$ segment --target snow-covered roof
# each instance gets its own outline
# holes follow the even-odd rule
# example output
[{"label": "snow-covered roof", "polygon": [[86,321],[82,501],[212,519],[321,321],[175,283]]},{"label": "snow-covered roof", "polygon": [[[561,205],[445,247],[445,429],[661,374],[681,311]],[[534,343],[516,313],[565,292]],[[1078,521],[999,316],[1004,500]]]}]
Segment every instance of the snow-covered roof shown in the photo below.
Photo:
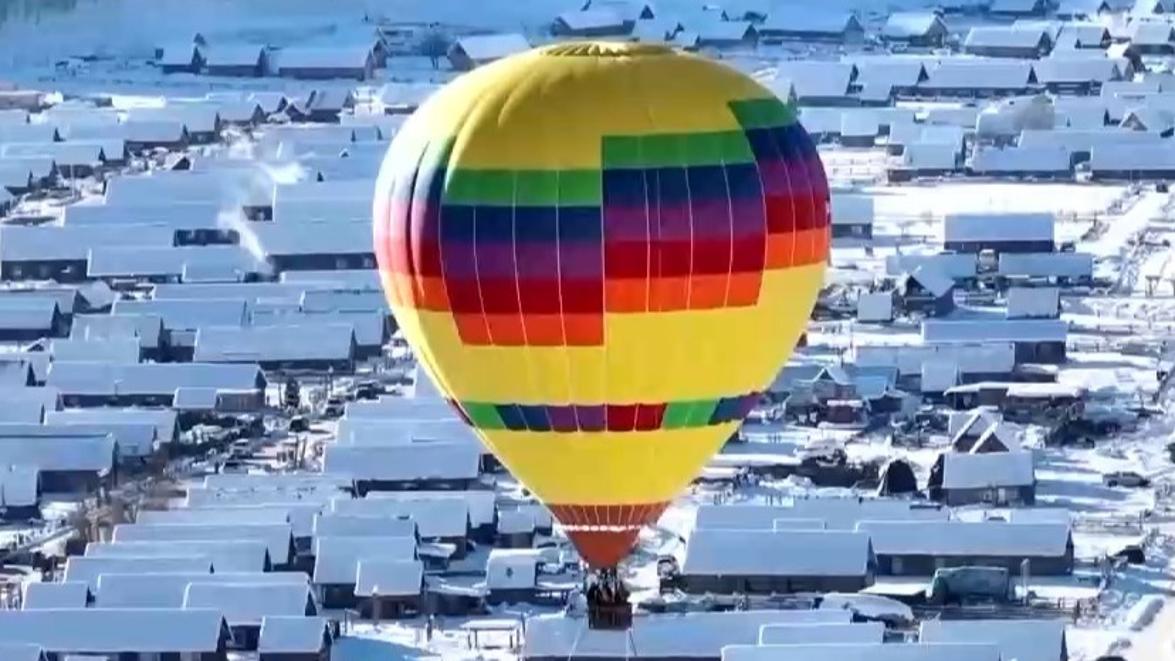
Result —
[{"label": "snow-covered roof", "polygon": [[504,33],[466,36],[457,40],[453,47],[462,53],[475,63],[480,64],[485,63],[511,55],[529,50],[531,46],[526,37],[518,33]]},{"label": "snow-covered roof", "polygon": [[[454,499],[464,502],[468,510],[469,521],[471,526],[477,527],[493,523],[497,507],[494,491],[486,490],[454,491],[413,490],[411,491],[396,491],[372,492],[368,494],[367,500],[419,501]],[[544,517],[548,525],[551,520],[550,512],[536,503],[526,503],[518,506],[533,512],[537,520]],[[361,512],[356,513],[360,515],[365,515]]]},{"label": "snow-covered roof", "polygon": [[625,21],[615,12],[607,8],[600,9],[575,10],[560,13],[556,20],[564,25],[568,30],[577,31],[612,29],[619,30],[623,28]]},{"label": "snow-covered roof", "polygon": [[928,67],[928,80],[921,85],[929,89],[956,90],[976,89],[981,90],[1019,90],[1029,87],[1033,71],[1032,63],[1028,62],[975,58],[951,58],[942,60],[935,67]]},{"label": "snow-covered roof", "polygon": [[119,457],[143,457],[150,456],[154,450],[156,434],[154,426],[149,423],[116,422],[91,423],[61,418],[57,414],[62,413],[50,411],[46,414],[44,424],[31,423],[8,423],[0,424],[0,437],[41,437],[45,436],[76,437],[101,437],[110,436],[117,444]]},{"label": "snow-covered roof", "polygon": [[920,264],[908,276],[918,283],[928,292],[936,297],[944,297],[951,293],[954,286],[953,280],[946,275],[933,264]]},{"label": "snow-covered roof", "polygon": [[[200,539],[141,541],[118,541],[100,544],[92,543],[87,546],[87,555],[103,557],[127,557],[131,556],[162,557],[193,554],[210,561],[218,572],[263,572],[268,565],[269,549],[264,540],[247,539],[218,539],[204,540]],[[250,523],[245,525],[258,525]]]},{"label": "snow-covered roof", "polygon": [[951,452],[944,454],[944,466],[943,489],[979,489],[1030,486],[1035,485],[1035,458],[1031,451],[1011,451],[974,454],[967,454]]},{"label": "snow-covered roof", "polygon": [[[147,200],[143,203],[131,203],[125,200],[121,203],[107,204],[75,204],[64,207],[64,225],[160,225],[183,229],[223,229],[218,221],[220,206],[214,203],[200,202],[163,203],[155,200]],[[199,250],[210,250],[214,254],[223,246],[199,246]],[[167,246],[159,249],[173,248]],[[119,250],[117,246],[110,247]]]},{"label": "snow-covered roof", "polygon": [[1126,172],[1130,171],[1151,172],[1168,172],[1175,169],[1175,150],[1163,143],[1141,145],[1114,145],[1096,146],[1091,149],[1090,167],[1093,172]]},{"label": "snow-covered roof", "polygon": [[128,142],[133,143],[163,144],[180,142],[185,138],[186,132],[184,124],[179,121],[154,121],[130,120],[123,123],[120,127],[121,136]]},{"label": "snow-covered roof", "polygon": [[635,20],[631,36],[635,41],[643,43],[665,44],[669,42],[680,26],[677,20],[661,18]]},{"label": "snow-covered roof", "polygon": [[765,625],[760,630],[758,645],[832,644],[841,643],[882,643],[885,632],[885,625],[880,622],[856,622],[854,623],[806,623]]},{"label": "snow-covered roof", "polygon": [[208,67],[236,67],[257,66],[260,62],[265,53],[265,47],[257,44],[223,44],[212,46],[204,49],[205,62]]},{"label": "snow-covered roof", "polygon": [[116,654],[132,650],[141,654],[168,653],[213,654],[223,649],[223,641],[227,633],[222,615],[218,611],[199,609],[108,609],[83,608],[16,611],[0,611],[0,640],[15,643],[34,643],[51,652],[86,652],[102,654]]},{"label": "snow-covered roof", "polygon": [[1059,310],[1059,289],[1055,287],[1013,287],[1008,290],[1007,299],[1007,318],[1036,317],[1057,317]]},{"label": "snow-covered roof", "polygon": [[141,351],[138,337],[124,337],[96,340],[71,338],[67,339],[55,339],[51,341],[49,350],[54,359],[67,360],[91,360],[130,363],[135,363],[139,362]]},{"label": "snow-covered roof", "polygon": [[420,537],[426,539],[454,538],[467,536],[470,520],[470,503],[463,498],[432,497],[419,499],[375,498],[352,499],[348,498],[334,498],[331,502],[331,511],[338,514],[357,516],[405,517],[414,520]]},{"label": "snow-covered roof", "polygon": [[1004,253],[999,254],[999,274],[1005,276],[1048,277],[1091,277],[1093,272],[1093,255],[1086,253],[1055,252],[1051,253]]},{"label": "snow-covered roof", "polygon": [[536,522],[533,512],[529,510],[503,510],[499,512],[496,530],[498,534],[504,535],[533,533],[536,527]]},{"label": "snow-covered roof", "polygon": [[1068,173],[1072,171],[1071,154],[1067,148],[1050,146],[1034,147],[1021,146],[1000,148],[990,147],[980,147],[975,150],[969,168],[977,174],[996,175],[1011,173],[1034,173],[1045,174]]},{"label": "snow-covered roof", "polygon": [[112,435],[80,434],[75,433],[66,435],[0,436],[0,465],[14,465],[36,467],[42,472],[51,471],[89,471],[105,473],[113,468],[115,456],[115,441]]},{"label": "snow-covered roof", "polygon": [[959,162],[959,146],[950,144],[940,143],[913,142],[905,145],[902,158],[902,167],[917,171],[951,171],[957,169]]},{"label": "snow-covered roof", "polygon": [[1054,319],[1004,319],[958,320],[927,319],[923,321],[921,331],[923,342],[930,344],[954,344],[972,342],[1063,342],[1067,339],[1068,325],[1065,321]]},{"label": "snow-covered roof", "polygon": [[32,582],[24,584],[23,595],[21,606],[22,610],[31,610],[65,608],[86,608],[89,604],[90,592],[89,585],[84,582]]},{"label": "snow-covered roof", "polygon": [[856,72],[855,66],[850,63],[794,60],[781,62],[777,68],[776,79],[789,81],[797,99],[842,97],[847,95],[849,86]]},{"label": "snow-covered roof", "polygon": [[805,644],[765,646],[735,645],[722,649],[722,661],[940,661],[946,659],[953,661],[999,661],[1001,657],[997,648],[991,645],[965,644],[881,643],[845,643],[841,644]]},{"label": "snow-covered roof", "polygon": [[467,443],[421,442],[395,446],[352,446],[327,445],[323,459],[323,469],[326,473],[348,475],[359,480],[375,480],[408,482],[434,479],[447,480],[474,479],[479,475],[480,449]]},{"label": "snow-covered roof", "polygon": [[275,53],[278,71],[293,69],[361,69],[367,66],[373,54],[374,40],[373,43],[308,46],[285,47]]},{"label": "snow-covered roof", "polygon": [[239,327],[244,325],[248,318],[248,303],[242,299],[158,299],[138,300],[121,299],[115,302],[111,312],[118,314],[149,314],[161,316],[165,327],[169,330],[196,330],[206,327]]},{"label": "snow-covered roof", "polygon": [[752,645],[757,643],[760,629],[765,625],[795,623],[848,623],[852,616],[849,610],[754,610],[746,611],[638,615],[629,630],[588,630],[582,619],[563,615],[542,615],[528,618],[523,653],[523,658],[547,658],[592,657],[621,658],[630,655],[633,648],[647,658],[720,658],[723,648],[732,645]]},{"label": "snow-covered roof", "polygon": [[37,644],[11,643],[0,643],[0,657],[8,661],[46,661],[46,657],[41,646]]},{"label": "snow-covered roof", "polygon": [[1131,24],[1131,32],[1130,41],[1135,45],[1155,46],[1170,45],[1175,45],[1175,25],[1166,21],[1136,21]]},{"label": "snow-covered roof", "polygon": [[333,361],[354,359],[354,326],[346,323],[306,323],[297,325],[234,327],[204,327],[197,331],[193,361],[212,363],[246,363],[312,360]]},{"label": "snow-covered roof", "polygon": [[[28,173],[35,180],[47,179],[55,172],[55,164],[52,159],[43,157],[24,157],[22,158],[7,158],[0,160],[0,165],[8,172],[15,172],[20,180],[12,182],[20,187],[25,186],[24,173]],[[3,182],[8,185],[7,181]]]},{"label": "snow-covered roof", "polygon": [[[102,145],[94,142],[56,142],[54,143],[18,143],[0,144],[0,158],[12,157],[17,158],[35,158],[39,157],[52,159],[60,167],[67,167],[72,168],[82,166],[97,167],[106,159]],[[111,156],[121,156],[120,153]]]},{"label": "snow-covered roof", "polygon": [[886,274],[894,276],[912,272],[922,266],[928,266],[953,279],[969,278],[976,276],[977,259],[974,254],[948,254],[923,255],[911,254],[903,254],[887,256],[886,261]]},{"label": "snow-covered roof", "polygon": [[372,253],[371,225],[370,220],[363,222],[316,222],[284,223],[262,223],[253,228],[266,254],[277,257],[303,255],[368,255]]},{"label": "snow-covered roof", "polygon": [[34,506],[38,503],[40,490],[40,470],[34,466],[11,465],[6,468],[0,468],[0,502],[6,507],[29,507]]},{"label": "snow-covered roof", "polygon": [[1131,150],[1151,145],[1160,146],[1162,143],[1149,133],[1111,128],[1104,129],[1063,129],[1047,130],[1027,129],[1021,132],[1019,144],[1026,147],[1036,147],[1053,146],[1064,147],[1071,151],[1092,151],[1096,148],[1122,146]]},{"label": "snow-covered roof", "polygon": [[850,60],[858,69],[857,83],[865,85],[882,83],[894,86],[912,87],[919,83],[927,74],[922,60],[887,57],[883,58],[871,57],[863,57]]},{"label": "snow-covered roof", "polygon": [[[48,124],[6,124],[0,124],[0,145],[24,143],[42,143],[47,144],[54,143],[60,137],[55,126]],[[0,149],[0,153],[7,155],[6,150]],[[20,154],[9,154],[14,157]]]},{"label": "snow-covered roof", "polygon": [[714,22],[705,22],[695,27],[699,43],[711,42],[715,43],[734,42],[740,41],[755,33],[755,27],[748,21],[718,21]]},{"label": "snow-covered roof", "polygon": [[141,510],[135,522],[142,523],[177,524],[204,523],[272,524],[289,522],[289,509],[279,506],[267,506],[260,505],[252,507],[246,506],[199,509]]},{"label": "snow-covered roof", "polygon": [[381,596],[394,597],[417,596],[421,594],[423,587],[423,563],[418,560],[392,560],[372,558],[359,559],[354,595],[365,597]]},{"label": "snow-covered roof", "polygon": [[97,246],[165,246],[174,244],[174,230],[166,227],[118,226],[17,226],[7,225],[0,228],[0,260],[10,261],[63,260],[86,260],[91,249]]},{"label": "snow-covered roof", "polygon": [[315,563],[312,580],[317,585],[356,584],[360,562],[365,559],[384,561],[398,560],[405,561],[416,561],[416,539],[412,537],[341,537],[319,536],[314,539]]},{"label": "snow-covered roof", "polygon": [[218,571],[214,573],[156,573],[138,574],[104,573],[97,579],[96,606],[102,608],[182,608],[189,584],[196,583],[229,584],[234,585],[289,584],[306,587],[309,577],[303,572],[244,572]]},{"label": "snow-covered roof", "polygon": [[1115,60],[1102,57],[1051,57],[1034,62],[1034,69],[1038,82],[1045,84],[1085,83],[1090,82],[1102,83],[1120,78],[1122,74]]},{"label": "snow-covered roof", "polygon": [[211,573],[212,569],[211,561],[189,553],[180,548],[174,555],[161,557],[139,556],[108,557],[86,556],[71,556],[67,558],[64,574],[64,581],[81,581],[87,583],[92,591],[96,591],[98,579],[102,574],[117,573],[136,573],[141,574],[164,573]]},{"label": "snow-covered roof", "polygon": [[112,539],[116,542],[155,541],[245,541],[252,540],[265,542],[271,559],[276,564],[288,564],[292,542],[292,532],[289,523],[279,524],[120,524],[115,526]]},{"label": "snow-covered roof", "polygon": [[216,269],[242,278],[248,274],[267,273],[270,268],[241,246],[167,246],[138,248],[98,247],[90,252],[87,273],[91,278],[122,278],[185,277],[194,269]]},{"label": "snow-covered roof", "polygon": [[266,616],[262,619],[258,648],[260,654],[283,654],[318,653],[329,643],[330,637],[327,620],[322,617]]},{"label": "snow-covered roof", "polygon": [[1000,521],[967,522],[957,521],[921,521],[917,522],[863,521],[858,526],[858,530],[867,534],[872,540],[874,551],[879,555],[919,555],[985,557],[1059,557],[1065,555],[1070,539],[1070,525],[1063,523],[1008,523]]},{"label": "snow-covered roof", "polygon": [[284,616],[302,616],[315,614],[317,610],[313,603],[309,586],[305,584],[284,583],[272,584],[225,584],[192,582],[188,587],[184,597],[183,609],[211,608],[221,612],[230,626],[247,625],[260,625],[263,617],[275,615]]},{"label": "snow-covered roof", "polygon": [[935,620],[922,621],[919,632],[919,641],[926,643],[972,643],[995,644],[1004,659],[1019,661],[1054,661],[1065,657],[1065,628],[1063,620]]},{"label": "snow-covered roof", "polygon": [[697,529],[691,535],[686,546],[682,570],[683,575],[763,576],[863,576],[868,570],[870,547],[868,536],[851,532],[835,531],[716,530],[712,529]]},{"label": "snow-covered roof", "polygon": [[896,366],[901,375],[919,375],[925,362],[951,362],[957,365],[961,374],[1011,373],[1015,366],[1015,348],[1011,342],[992,342],[977,341],[969,343],[938,345],[908,346],[880,346],[858,345],[852,351],[853,358],[858,365],[875,366]]},{"label": "snow-covered roof", "polygon": [[71,338],[86,339],[93,341],[131,337],[139,339],[140,347],[144,349],[157,349],[163,329],[162,319],[159,315],[143,314],[110,314],[106,315],[79,315],[74,318],[71,328]]},{"label": "snow-covered roof", "polygon": [[346,403],[344,419],[367,418],[385,419],[400,418],[410,420],[451,420],[457,417],[452,405],[444,400],[383,396],[375,400],[359,400]]},{"label": "snow-covered roof", "polygon": [[482,449],[481,441],[468,425],[458,419],[406,419],[363,417],[344,417],[339,421],[337,434],[338,444],[345,445],[374,446],[403,445],[421,441],[439,441],[465,444]]},{"label": "snow-covered roof", "polygon": [[314,518],[313,536],[352,537],[417,537],[416,521],[408,517],[344,515],[335,513],[323,513]]},{"label": "snow-covered roof", "polygon": [[927,36],[937,29],[941,29],[945,34],[946,27],[941,18],[933,12],[894,12],[888,16],[880,34],[885,38],[896,39],[906,39]]},{"label": "snow-covered roof", "polygon": [[1011,26],[982,25],[971,28],[963,42],[963,46],[965,50],[981,48],[1020,48],[1033,49],[1041,46],[1049,38],[1044,30],[1027,29]]},{"label": "snow-covered roof", "polygon": [[1050,213],[963,213],[959,214],[947,214],[944,219],[944,241],[948,243],[961,242],[996,241],[1054,241],[1055,217]]},{"label": "snow-covered roof", "polygon": [[0,296],[0,329],[11,330],[33,330],[42,331],[48,334],[54,326],[59,310],[57,302],[53,299],[27,296]]},{"label": "snow-covered roof", "polygon": [[881,321],[889,321],[893,319],[894,307],[894,297],[892,292],[863,292],[858,296],[857,311],[857,319],[862,322]]},{"label": "snow-covered roof", "polygon": [[860,26],[858,19],[851,12],[796,6],[787,8],[787,11],[777,10],[770,11],[761,27],[764,32],[779,32],[802,35],[806,33],[815,34],[840,34]]},{"label": "snow-covered roof", "polygon": [[796,498],[790,506],[744,505],[729,506],[705,505],[698,508],[695,528],[700,529],[723,530],[772,530],[776,521],[787,519],[815,519],[825,522],[829,529],[852,530],[858,521],[870,519],[901,520],[916,518],[945,518],[948,512],[935,508],[911,508],[909,501],[887,499],[830,498]]}]

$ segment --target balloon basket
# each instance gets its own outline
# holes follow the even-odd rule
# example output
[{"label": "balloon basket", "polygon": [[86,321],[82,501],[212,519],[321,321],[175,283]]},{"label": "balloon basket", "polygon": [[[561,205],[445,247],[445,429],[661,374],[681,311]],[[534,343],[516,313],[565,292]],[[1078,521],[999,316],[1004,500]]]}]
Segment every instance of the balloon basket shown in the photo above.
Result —
[{"label": "balloon basket", "polygon": [[633,619],[633,609],[628,599],[629,593],[618,576],[614,567],[600,570],[588,577],[585,593],[587,597],[589,630],[627,630],[631,627]]}]

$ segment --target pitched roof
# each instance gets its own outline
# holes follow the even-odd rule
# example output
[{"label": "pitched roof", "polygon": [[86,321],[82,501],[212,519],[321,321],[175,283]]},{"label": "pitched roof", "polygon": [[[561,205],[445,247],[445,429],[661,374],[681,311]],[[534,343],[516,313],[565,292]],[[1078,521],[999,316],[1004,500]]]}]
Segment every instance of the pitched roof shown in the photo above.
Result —
[{"label": "pitched roof", "polygon": [[259,572],[265,570],[270,559],[268,547],[263,540],[233,539],[229,540],[184,540],[180,543],[174,540],[144,541],[120,541],[105,543],[90,543],[87,547],[86,556],[101,557],[166,557],[180,555],[193,555],[211,562],[216,572]]},{"label": "pitched roof", "polygon": [[416,539],[412,537],[342,537],[320,536],[314,539],[315,563],[312,580],[317,585],[325,585],[356,584],[360,562],[368,558],[380,561],[400,560],[409,561],[416,560]]},{"label": "pitched roof", "polygon": [[359,559],[357,577],[354,593],[358,596],[384,596],[395,597],[420,595],[423,588],[424,574],[423,562],[417,560],[392,560],[372,558]]},{"label": "pitched roof", "polygon": [[183,607],[187,609],[211,608],[221,612],[230,626],[245,625],[260,625],[263,617],[276,615],[283,616],[302,616],[315,614],[309,585],[292,583],[223,584],[193,582],[187,587]]},{"label": "pitched roof", "polygon": [[953,661],[1000,661],[999,649],[991,645],[969,644],[876,643],[858,643],[854,644],[811,644],[754,646],[740,645],[723,648],[722,661],[939,661],[945,659]]},{"label": "pitched roof", "polygon": [[1034,69],[1038,82],[1045,84],[1098,82],[1102,83],[1120,78],[1121,73],[1116,62],[1112,59],[1101,57],[1048,57],[1034,63]]},{"label": "pitched roof", "polygon": [[885,625],[881,622],[855,622],[853,623],[813,623],[764,625],[760,630],[758,645],[832,644],[843,643],[882,643],[885,632]]},{"label": "pitched roof", "polygon": [[1056,661],[1064,657],[1065,647],[1065,623],[1059,620],[928,620],[920,624],[919,637],[920,642],[939,643],[975,643],[994,644],[1000,651],[1002,658],[1020,661]]},{"label": "pitched roof", "polygon": [[328,445],[323,458],[323,469],[325,473],[349,475],[358,480],[409,481],[422,481],[432,479],[475,479],[479,473],[481,452],[478,448],[467,443],[449,443],[437,441],[416,443],[394,446],[350,446]]},{"label": "pitched roof", "polygon": [[1091,277],[1093,272],[1093,255],[1086,253],[1005,253],[999,255],[999,275],[1038,277]]},{"label": "pitched roof", "polygon": [[1065,321],[1052,319],[1024,319],[950,320],[926,319],[922,325],[922,338],[925,343],[940,344],[975,342],[1065,342],[1069,326]]},{"label": "pitched roof", "polygon": [[981,489],[1031,486],[1035,484],[1035,459],[1031,451],[1012,451],[975,454],[965,454],[950,452],[943,455],[944,461],[943,489]]},{"label": "pitched roof", "polygon": [[633,648],[649,658],[719,658],[726,646],[740,644],[751,645],[757,643],[760,628],[769,624],[802,623],[847,623],[852,617],[848,610],[753,610],[749,611],[675,614],[652,614],[634,619],[632,628],[628,631],[589,630],[584,628],[582,619],[560,615],[542,615],[529,618],[522,656],[526,658],[621,657]]},{"label": "pitched roof", "polygon": [[232,572],[218,571],[214,573],[167,573],[139,574],[105,573],[99,576],[96,597],[96,606],[101,608],[183,608],[186,591],[191,583],[229,584],[233,585],[286,584],[307,586],[309,577],[303,572]]},{"label": "pitched roof", "polygon": [[261,654],[298,653],[307,653],[318,652],[329,643],[330,636],[326,617],[299,617],[266,615],[262,620],[258,649]]},{"label": "pitched roof", "polygon": [[401,517],[370,515],[366,516],[337,514],[327,512],[314,517],[313,536],[354,537],[417,537],[417,524],[411,517]]},{"label": "pitched roof", "polygon": [[343,44],[332,46],[306,46],[286,47],[275,53],[278,71],[293,69],[362,69],[368,64],[372,54],[374,42],[370,44]]},{"label": "pitched roof", "polygon": [[846,95],[850,84],[856,73],[856,67],[849,63],[809,61],[782,61],[777,68],[776,79],[789,81],[797,99],[820,97],[842,97]]},{"label": "pitched roof", "polygon": [[528,50],[532,47],[523,35],[518,33],[475,35],[463,37],[457,40],[454,46],[476,63],[484,63]]},{"label": "pitched roof", "polygon": [[978,58],[950,58],[942,60],[935,67],[928,67],[929,80],[921,85],[927,88],[947,90],[957,89],[1006,90],[1020,90],[1030,86],[1033,71],[1031,62],[993,60]]},{"label": "pitched roof", "polygon": [[116,450],[115,439],[110,435],[63,433],[59,435],[0,436],[0,465],[15,465],[35,467],[42,471],[83,471],[104,474],[113,468]]},{"label": "pitched roof", "polygon": [[215,610],[145,609],[54,609],[23,611],[0,611],[0,639],[10,642],[35,643],[52,652],[115,653],[130,651],[142,653],[184,652],[189,653],[213,653],[220,649],[226,632],[221,614]]},{"label": "pitched roof", "polygon": [[1051,174],[1072,172],[1071,154],[1068,149],[1061,147],[1015,147],[991,148],[979,147],[973,153],[969,169],[978,174],[998,175],[1005,173],[1030,173]]},{"label": "pitched roof", "polygon": [[462,498],[432,496],[418,499],[382,498],[365,498],[361,499],[335,498],[331,500],[331,511],[338,514],[357,516],[374,516],[407,517],[415,521],[420,538],[430,539],[463,537],[467,534],[470,523],[470,502]]},{"label": "pitched roof", "polygon": [[1059,312],[1059,287],[1010,287],[1007,294],[1007,314],[1008,318],[1025,317],[1056,317]]},{"label": "pitched roof", "polygon": [[1051,213],[963,213],[965,214],[947,214],[944,219],[944,241],[948,243],[959,242],[1002,241],[1053,241],[1055,219]]},{"label": "pitched roof", "polygon": [[912,278],[930,293],[938,298],[950,294],[954,286],[954,282],[941,271],[932,264],[923,264],[916,267],[909,275]]},{"label": "pitched roof", "polygon": [[767,531],[698,529],[693,532],[687,542],[682,570],[683,575],[760,576],[863,576],[867,571],[870,554],[870,543],[867,535],[838,531]]},{"label": "pitched roof", "polygon": [[226,44],[222,45],[215,45],[204,49],[205,62],[208,67],[229,67],[252,66],[258,65],[265,53],[265,47],[261,45],[235,44]]},{"label": "pitched roof", "polygon": [[922,37],[926,36],[939,27],[945,32],[946,27],[941,18],[933,12],[894,12],[888,16],[880,34],[885,38],[900,39]]},{"label": "pitched roof", "polygon": [[1069,525],[1064,523],[1007,523],[1000,521],[968,522],[954,521],[920,521],[916,522],[862,521],[856,529],[869,535],[877,555],[914,555],[992,557],[1060,557],[1066,554],[1070,536]]},{"label": "pitched roof", "polygon": [[115,542],[154,541],[245,541],[252,540],[265,542],[271,559],[276,564],[285,564],[289,562],[290,550],[292,543],[292,532],[289,523],[277,524],[120,524],[115,526],[112,538]]},{"label": "pitched roof", "polygon": [[96,591],[99,578],[102,574],[113,573],[175,573],[204,572],[211,573],[212,565],[210,561],[193,555],[185,555],[183,549],[177,549],[175,555],[163,557],[145,557],[137,556],[115,557],[75,556],[67,557],[64,575],[64,581],[82,581],[88,584],[92,591]]},{"label": "pitched roof", "polygon": [[89,605],[90,589],[86,582],[40,582],[28,583],[24,585],[21,609],[30,610],[64,608],[85,608]]},{"label": "pitched roof", "polygon": [[1038,47],[1048,39],[1047,33],[1043,30],[1019,28],[1014,26],[977,26],[971,28],[966,37],[963,44],[964,49],[989,48],[1020,48],[1033,49]]},{"label": "pitched roof", "polygon": [[203,327],[197,333],[193,360],[210,363],[248,363],[282,361],[319,360],[334,361],[354,359],[355,330],[353,325],[345,323],[305,323],[274,326],[230,327]]}]

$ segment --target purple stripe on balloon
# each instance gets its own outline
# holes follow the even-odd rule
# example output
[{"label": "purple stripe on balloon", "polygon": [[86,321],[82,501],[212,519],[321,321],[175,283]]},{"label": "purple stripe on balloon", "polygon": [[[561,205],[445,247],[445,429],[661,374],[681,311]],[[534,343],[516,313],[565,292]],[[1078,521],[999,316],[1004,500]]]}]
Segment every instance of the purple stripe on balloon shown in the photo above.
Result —
[{"label": "purple stripe on balloon", "polygon": [[559,264],[559,272],[564,279],[581,279],[602,278],[604,273],[602,244],[568,243],[560,242],[558,246]]}]

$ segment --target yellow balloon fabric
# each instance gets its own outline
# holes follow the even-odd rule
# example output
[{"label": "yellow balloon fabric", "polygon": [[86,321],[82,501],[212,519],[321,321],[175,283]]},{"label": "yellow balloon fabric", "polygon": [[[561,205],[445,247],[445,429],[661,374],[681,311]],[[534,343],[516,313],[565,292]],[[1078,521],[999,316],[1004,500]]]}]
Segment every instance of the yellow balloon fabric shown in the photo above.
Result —
[{"label": "yellow balloon fabric", "polygon": [[820,287],[829,247],[828,186],[815,146],[796,120],[795,110],[750,78],[713,61],[655,46],[589,42],[544,47],[473,70],[436,92],[404,125],[390,147],[378,180],[373,212],[375,244],[383,285],[405,336],[440,388],[508,469],[550,507],[590,565],[613,566],[627,555],[642,525],[653,522],[738,426],[794,348]]}]

